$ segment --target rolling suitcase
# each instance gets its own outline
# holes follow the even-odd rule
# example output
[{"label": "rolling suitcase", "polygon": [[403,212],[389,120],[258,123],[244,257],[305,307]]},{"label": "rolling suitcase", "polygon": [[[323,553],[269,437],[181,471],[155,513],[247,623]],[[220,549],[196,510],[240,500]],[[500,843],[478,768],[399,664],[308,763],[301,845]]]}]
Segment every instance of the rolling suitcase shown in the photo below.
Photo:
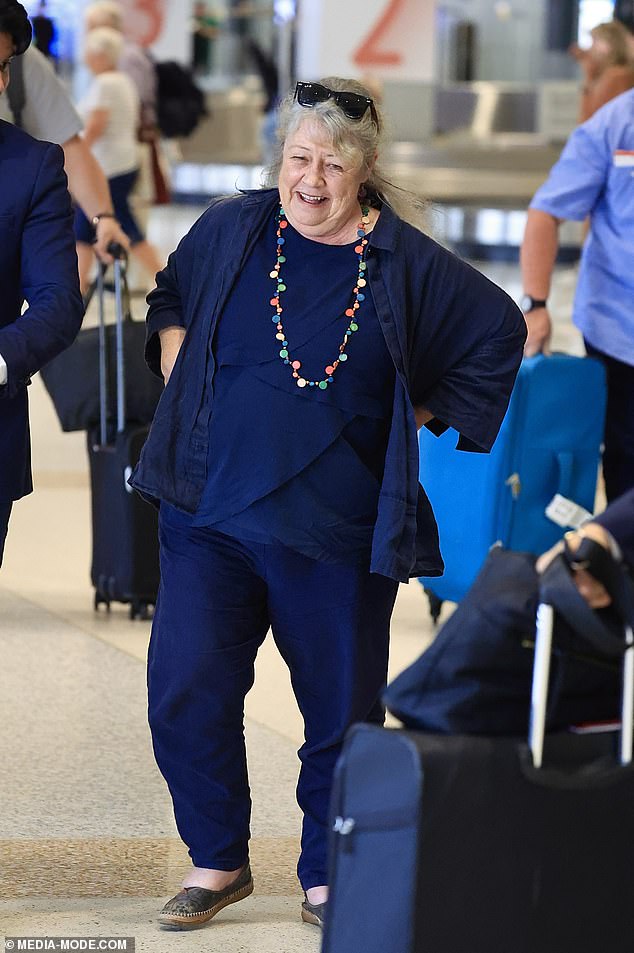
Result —
[{"label": "rolling suitcase", "polygon": [[349,732],[336,771],[332,802],[330,894],[322,953],[617,953],[630,953],[634,934],[634,905],[631,901],[631,871],[634,854],[634,768],[631,763],[634,680],[634,652],[631,626],[621,642],[624,682],[620,747],[615,746],[616,733],[565,733],[549,735],[543,744],[553,608],[558,602],[557,588],[545,577],[538,617],[529,745],[517,739],[432,735],[358,724]]},{"label": "rolling suitcase", "polygon": [[116,258],[114,265],[116,320],[116,362],[117,410],[116,431],[112,434],[112,425],[108,418],[109,398],[105,319],[104,314],[104,278],[102,268],[98,277],[100,357],[100,428],[89,431],[87,437],[92,493],[92,558],[91,577],[95,592],[95,608],[116,601],[130,604],[130,618],[149,618],[149,606],[155,605],[159,583],[158,522],[157,511],[138,496],[126,482],[137,462],[149,430],[148,426],[126,425],[126,398],[124,380],[123,310],[124,262]]},{"label": "rolling suitcase", "polygon": [[560,354],[540,355],[523,360],[501,430],[490,454],[456,452],[457,433],[450,429],[437,439],[424,427],[420,434],[420,479],[431,502],[437,520],[445,571],[441,578],[420,579],[430,599],[431,614],[436,622],[443,600],[459,601],[471,586],[491,546],[498,541],[507,549],[540,554],[560,539],[562,526],[544,515],[548,505],[557,493],[593,513],[606,404],[605,368],[595,359]]}]

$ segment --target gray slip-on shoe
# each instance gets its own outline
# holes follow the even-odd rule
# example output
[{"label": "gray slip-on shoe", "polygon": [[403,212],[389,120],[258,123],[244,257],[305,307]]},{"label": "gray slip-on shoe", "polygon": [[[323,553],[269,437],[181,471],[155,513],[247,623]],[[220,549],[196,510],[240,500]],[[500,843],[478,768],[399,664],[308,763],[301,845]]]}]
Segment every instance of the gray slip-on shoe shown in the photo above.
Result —
[{"label": "gray slip-on shoe", "polygon": [[317,926],[323,928],[325,920],[327,901],[317,904],[311,904],[306,898],[302,904],[301,916],[303,921]]},{"label": "gray slip-on shoe", "polygon": [[253,892],[253,882],[249,863],[247,863],[234,881],[221,890],[211,890],[200,887],[186,887],[166,903],[159,916],[159,923],[164,929],[179,930],[192,929],[203,925],[209,921],[223,908],[248,896]]}]

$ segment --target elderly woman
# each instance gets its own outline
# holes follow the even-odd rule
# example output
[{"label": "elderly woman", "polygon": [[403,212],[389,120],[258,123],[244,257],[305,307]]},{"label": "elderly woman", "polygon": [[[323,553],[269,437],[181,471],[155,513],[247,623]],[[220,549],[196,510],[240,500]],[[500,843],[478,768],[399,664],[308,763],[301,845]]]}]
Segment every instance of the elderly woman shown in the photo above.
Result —
[{"label": "elderly woman", "polygon": [[[120,32],[108,27],[102,27],[90,31],[85,38],[84,59],[95,78],[78,107],[85,124],[84,138],[108,178],[115,214],[131,244],[131,253],[153,277],[163,264],[157,252],[146,240],[130,207],[129,198],[139,172],[139,155],[137,138],[140,110],[139,98],[132,81],[117,67],[123,48],[123,38]],[[98,216],[91,223],[78,207],[75,216],[75,231],[82,292],[86,291],[94,259],[92,247]]]},{"label": "elderly woman", "polygon": [[524,318],[506,294],[406,221],[420,218],[417,200],[387,182],[377,165],[384,120],[367,91],[355,81],[334,78],[302,84],[282,103],[279,126],[280,154],[271,176],[274,187],[215,201],[181,242],[149,297],[147,358],[167,384],[131,485],[160,503],[161,586],[149,652],[149,716],[157,761],[169,787],[180,833],[195,865],[159,917],[165,927],[181,929],[207,922],[223,907],[248,895],[253,888],[248,859],[250,804],[243,732],[244,698],[253,684],[255,655],[269,628],[287,665],[306,728],[296,797],[304,816],[298,877],[306,894],[302,918],[323,925],[327,895],[328,804],[334,767],[346,729],[355,721],[383,722],[380,694],[386,682],[390,618],[400,580],[442,572],[434,515],[418,481],[417,422],[439,433],[453,425],[460,433],[459,448],[487,452],[496,437],[520,361],[525,334]]}]

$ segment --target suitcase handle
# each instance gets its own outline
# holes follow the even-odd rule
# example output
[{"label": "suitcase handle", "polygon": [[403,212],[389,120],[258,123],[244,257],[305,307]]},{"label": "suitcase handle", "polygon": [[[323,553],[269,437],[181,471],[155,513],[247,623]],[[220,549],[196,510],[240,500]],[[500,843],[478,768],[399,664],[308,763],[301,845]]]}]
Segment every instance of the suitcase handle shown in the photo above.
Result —
[{"label": "suitcase handle", "polygon": [[[123,246],[112,242],[107,248],[114,258],[115,316],[116,391],[117,405],[117,433],[121,433],[125,429],[126,411],[124,344],[124,331],[123,326],[126,319],[126,309],[129,317],[129,295],[126,272],[127,254]],[[108,383],[108,356],[105,311],[105,274],[108,267],[100,263],[97,274],[98,311],[99,319],[99,391],[100,413],[100,445],[104,447],[107,443]]]},{"label": "suitcase handle", "polygon": [[615,586],[613,593],[614,606],[624,625],[624,640],[618,639],[599,621],[597,616],[587,605],[576,589],[565,557],[559,555],[544,573],[540,589],[540,602],[537,612],[535,653],[532,685],[528,742],[534,766],[538,769],[542,766],[555,611],[559,612],[579,635],[604,654],[622,656],[623,676],[620,749],[619,760],[622,765],[631,764],[633,757],[634,735],[634,627],[633,622],[634,588],[627,572],[616,564],[621,587]]},{"label": "suitcase handle", "polygon": [[561,452],[557,453],[557,461],[559,469],[559,477],[557,493],[566,498],[571,498],[572,494],[572,485],[574,462],[574,453],[569,452]]}]

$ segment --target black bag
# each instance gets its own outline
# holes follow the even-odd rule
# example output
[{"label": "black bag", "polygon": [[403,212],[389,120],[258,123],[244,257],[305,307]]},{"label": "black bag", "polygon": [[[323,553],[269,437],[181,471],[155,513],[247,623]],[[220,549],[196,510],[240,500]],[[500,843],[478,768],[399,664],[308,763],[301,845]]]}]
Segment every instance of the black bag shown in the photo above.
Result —
[{"label": "black bag", "polygon": [[[634,648],[624,656],[624,730],[618,754],[614,734],[554,734],[546,738],[545,755],[542,747],[548,677],[549,606],[540,606],[533,684],[530,747],[518,739],[423,734],[359,724],[349,732],[336,770],[331,809],[332,828],[329,903],[322,953],[616,953],[630,953],[634,931],[634,905],[631,901],[631,869],[634,852],[634,768],[631,763],[632,689],[634,682]],[[558,564],[544,582],[542,597],[560,603],[562,565]],[[626,643],[622,633],[617,647],[609,638],[607,648],[623,654]],[[568,606],[568,582],[562,600]]]},{"label": "black bag", "polygon": [[[123,300],[123,263],[115,259],[116,351],[116,368],[114,400],[116,407],[116,431],[113,437],[105,411],[111,404],[103,351],[98,373],[101,412],[98,428],[88,432],[88,451],[90,466],[92,498],[92,554],[91,577],[95,590],[95,610],[104,602],[108,608],[112,600],[130,604],[130,618],[147,618],[149,606],[156,603],[159,582],[158,517],[156,509],[144,501],[128,484],[128,479],[138,460],[149,430],[147,426],[126,425],[126,344],[123,333],[125,326]],[[103,272],[100,270],[98,287],[100,303],[100,316],[103,317]]]},{"label": "black bag", "polygon": [[[453,734],[519,735],[525,730],[530,694],[538,587],[533,555],[493,548],[471,589],[441,630],[430,647],[386,688],[383,698],[386,707],[409,728]],[[592,646],[573,636],[569,625],[560,617],[557,623],[555,651],[549,698],[548,729],[554,730],[586,720],[596,721],[611,720],[619,715],[620,686],[617,660],[596,652]],[[574,605],[576,625],[583,630],[603,625],[608,640],[615,624],[610,613],[593,614],[564,577],[560,581]]]},{"label": "black bag", "polygon": [[[95,428],[100,420],[99,364],[100,356],[99,327],[81,330],[73,344],[41,370],[43,382],[53,402],[63,431],[68,432]],[[163,382],[148,369],[144,356],[146,327],[145,322],[135,321],[131,318],[127,285],[122,272],[122,288],[124,313],[123,328],[123,340],[126,356],[125,367],[126,423],[136,425],[150,423],[163,390]],[[110,396],[107,407],[108,422],[116,419],[116,332],[115,325],[109,325],[105,327],[106,347],[105,355],[107,392]]]},{"label": "black bag", "polygon": [[208,115],[204,94],[195,83],[190,71],[176,61],[156,62],[155,67],[157,82],[157,121],[162,135],[166,138],[183,138],[192,134],[202,118]]}]

